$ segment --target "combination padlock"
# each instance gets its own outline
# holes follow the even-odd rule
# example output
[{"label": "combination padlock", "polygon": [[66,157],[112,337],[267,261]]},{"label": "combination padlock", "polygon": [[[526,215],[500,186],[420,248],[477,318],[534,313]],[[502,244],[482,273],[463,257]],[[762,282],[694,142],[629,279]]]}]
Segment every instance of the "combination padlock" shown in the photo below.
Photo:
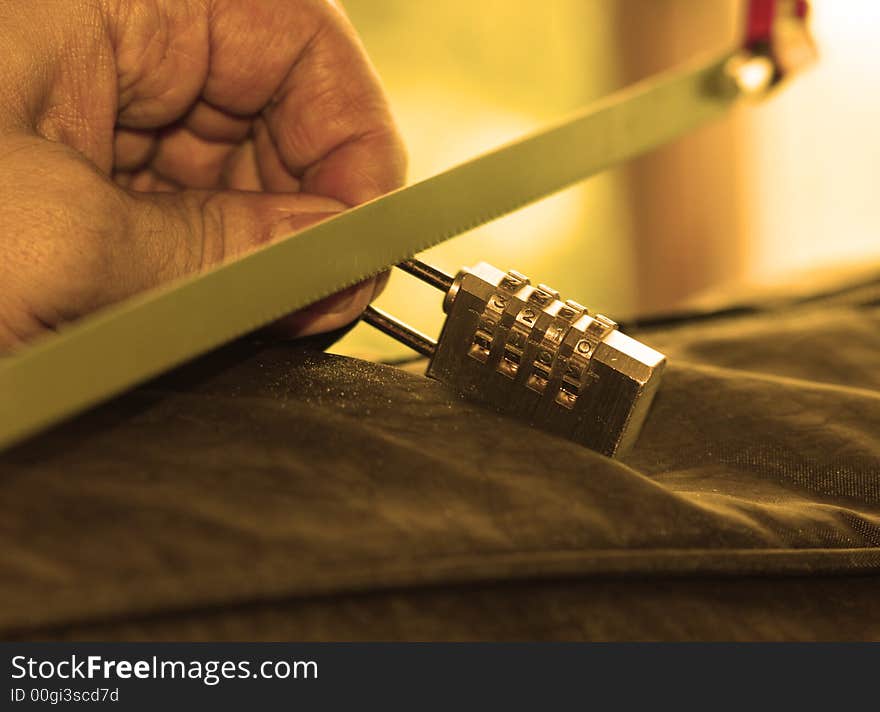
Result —
[{"label": "combination padlock", "polygon": [[443,383],[464,396],[531,425],[566,437],[609,456],[622,455],[635,442],[657,389],[666,360],[664,355],[621,333],[613,321],[573,301],[562,301],[557,291],[543,284],[533,286],[528,278],[515,271],[503,272],[485,263],[460,271],[455,278],[417,260],[408,260],[397,267],[445,292],[443,309],[447,317],[437,342],[372,306],[365,312],[363,320],[429,358],[426,375]]}]

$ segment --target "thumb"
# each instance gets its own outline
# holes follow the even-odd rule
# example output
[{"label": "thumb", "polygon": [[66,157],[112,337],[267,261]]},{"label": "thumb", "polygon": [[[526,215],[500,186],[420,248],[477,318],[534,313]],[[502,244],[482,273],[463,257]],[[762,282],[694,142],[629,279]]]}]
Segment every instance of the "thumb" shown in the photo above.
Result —
[{"label": "thumb", "polygon": [[[129,271],[120,281],[121,297],[230,261],[266,244],[286,237],[332,216],[347,208],[344,204],[329,198],[307,194],[274,194],[232,191],[183,191],[175,193],[130,194],[128,225],[131,236],[124,242],[137,253],[121,255]],[[304,335],[334,330],[348,324],[358,317],[377,291],[374,278],[312,305],[280,324],[287,336]]]},{"label": "thumb", "polygon": [[[345,209],[342,203],[315,195],[222,191],[182,191],[174,193],[137,193],[121,189],[64,146],[26,137],[0,141],[0,152],[5,151],[0,173],[5,196],[0,206],[0,353],[15,349],[59,325],[158,285],[227,262],[273,240],[280,239]],[[334,330],[355,320],[374,294],[375,280],[370,281],[302,311],[288,326],[287,334],[296,335]]]}]

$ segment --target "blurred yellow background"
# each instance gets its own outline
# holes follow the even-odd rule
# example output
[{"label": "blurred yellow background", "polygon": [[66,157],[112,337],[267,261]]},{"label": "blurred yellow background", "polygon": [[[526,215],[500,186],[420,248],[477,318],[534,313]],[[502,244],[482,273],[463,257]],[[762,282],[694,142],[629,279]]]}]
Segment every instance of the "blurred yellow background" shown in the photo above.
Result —
[{"label": "blurred yellow background", "polygon": [[[430,250],[423,259],[451,272],[480,261],[518,270],[611,317],[668,310],[707,289],[747,283],[771,283],[798,269],[880,258],[880,210],[875,183],[880,157],[880,142],[875,133],[880,110],[880,57],[873,45],[880,26],[880,5],[869,0],[814,0],[813,27],[820,50],[820,63],[796,78],[765,105],[740,107],[728,118],[653,153]],[[534,129],[635,80],[671,66],[699,52],[731,46],[740,36],[742,4],[736,0],[548,0],[540,4],[519,0],[446,0],[440,4],[409,0],[345,0],[346,7],[384,81],[410,153],[410,181],[417,181]],[[377,305],[434,336],[442,323],[441,294],[398,272]],[[362,324],[332,349],[341,353],[386,359],[406,355],[408,350]]]}]

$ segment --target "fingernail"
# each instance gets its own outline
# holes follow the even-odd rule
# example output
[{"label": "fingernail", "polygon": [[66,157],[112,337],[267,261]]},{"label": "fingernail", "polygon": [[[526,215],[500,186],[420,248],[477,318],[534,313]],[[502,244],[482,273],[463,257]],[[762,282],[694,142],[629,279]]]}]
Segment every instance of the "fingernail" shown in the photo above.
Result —
[{"label": "fingernail", "polygon": [[340,314],[349,311],[357,301],[363,301],[365,293],[369,293],[372,297],[373,287],[373,280],[369,280],[348,288],[321,301],[315,306],[317,311],[326,314]]},{"label": "fingernail", "polygon": [[278,330],[287,335],[305,336],[334,330],[343,327],[358,316],[358,312],[362,311],[368,304],[373,290],[372,279],[344,290],[285,318],[275,325]]}]

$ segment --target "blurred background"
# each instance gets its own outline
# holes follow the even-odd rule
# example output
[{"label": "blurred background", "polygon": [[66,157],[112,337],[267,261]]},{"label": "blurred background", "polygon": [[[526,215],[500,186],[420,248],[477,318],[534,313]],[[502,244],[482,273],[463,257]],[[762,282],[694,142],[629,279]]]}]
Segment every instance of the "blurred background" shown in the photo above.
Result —
[{"label": "blurred background", "polygon": [[[880,4],[872,0],[813,0],[812,28],[820,51],[820,61],[763,104],[741,106],[725,119],[643,157],[423,253],[422,258],[452,273],[480,261],[516,269],[613,318],[667,311],[702,296],[785,282],[822,271],[880,264],[880,136],[880,56],[875,47],[880,26]],[[447,0],[431,3],[408,0],[345,0],[345,5],[385,83],[410,154],[410,182],[422,179],[532,130],[625,85],[704,52],[731,46],[740,38],[743,6],[739,0],[543,0]],[[441,294],[398,272],[377,305],[435,337],[442,323]],[[374,358],[392,358],[409,354],[405,348],[362,324],[334,347],[335,352]]]}]

